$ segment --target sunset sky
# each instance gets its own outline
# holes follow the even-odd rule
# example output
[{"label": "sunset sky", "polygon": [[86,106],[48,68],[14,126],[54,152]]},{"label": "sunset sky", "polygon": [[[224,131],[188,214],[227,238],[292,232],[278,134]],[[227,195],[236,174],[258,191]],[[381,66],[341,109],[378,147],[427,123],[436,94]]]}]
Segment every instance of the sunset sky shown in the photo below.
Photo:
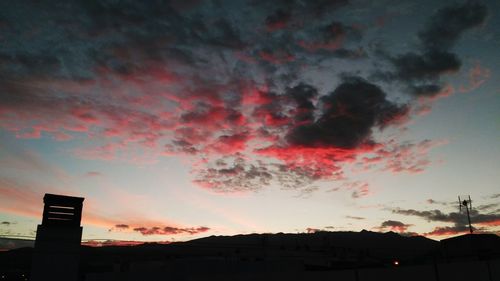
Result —
[{"label": "sunset sky", "polygon": [[84,240],[182,241],[205,236],[256,233],[371,230],[442,239],[468,230],[465,213],[459,213],[457,196],[472,196],[472,222],[477,232],[500,232],[500,1],[316,0],[239,1],[207,0],[138,1],[134,0],[28,1],[0,1],[0,237],[35,236],[36,225],[40,223],[45,192],[85,197],[82,227]]}]

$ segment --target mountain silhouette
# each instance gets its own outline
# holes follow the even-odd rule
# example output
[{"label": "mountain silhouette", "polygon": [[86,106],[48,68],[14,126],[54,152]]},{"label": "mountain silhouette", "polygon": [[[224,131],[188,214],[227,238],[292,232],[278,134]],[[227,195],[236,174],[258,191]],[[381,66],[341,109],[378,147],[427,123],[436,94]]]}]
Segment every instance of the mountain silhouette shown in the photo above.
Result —
[{"label": "mountain silhouette", "polygon": [[[121,277],[140,272],[170,272],[179,278],[185,274],[205,274],[209,277],[230,271],[234,274],[246,274],[252,272],[318,272],[380,268],[388,268],[397,266],[423,266],[441,262],[445,263],[455,260],[488,260],[500,258],[500,237],[496,235],[479,234],[458,236],[440,241],[436,241],[422,236],[404,236],[393,232],[379,233],[364,230],[360,232],[324,232],[291,234],[287,233],[265,234],[251,234],[228,236],[211,236],[188,241],[165,244],[159,243],[146,243],[134,246],[113,246],[95,247],[81,246],[80,273],[81,277],[103,274],[122,274]],[[0,273],[6,276],[18,276],[29,274],[30,263],[33,249],[27,247],[0,253]],[[25,280],[12,278],[7,280]]]}]

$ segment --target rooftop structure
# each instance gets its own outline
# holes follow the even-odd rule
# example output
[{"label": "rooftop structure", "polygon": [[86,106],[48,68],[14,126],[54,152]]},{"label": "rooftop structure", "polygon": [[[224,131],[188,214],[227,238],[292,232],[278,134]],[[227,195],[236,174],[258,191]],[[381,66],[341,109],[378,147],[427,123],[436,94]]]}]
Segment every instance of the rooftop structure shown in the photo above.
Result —
[{"label": "rooftop structure", "polygon": [[78,273],[79,255],[82,232],[82,227],[80,226],[83,202],[84,198],[50,194],[45,194],[44,199],[44,209],[43,213],[42,224],[38,225],[33,258],[31,278],[35,281],[40,280],[63,280],[67,281],[78,280]]}]

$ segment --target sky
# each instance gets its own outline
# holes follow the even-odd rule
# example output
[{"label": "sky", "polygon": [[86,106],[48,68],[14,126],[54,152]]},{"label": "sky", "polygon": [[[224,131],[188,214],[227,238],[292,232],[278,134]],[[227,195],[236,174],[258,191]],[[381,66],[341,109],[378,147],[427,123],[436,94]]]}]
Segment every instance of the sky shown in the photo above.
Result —
[{"label": "sky", "polygon": [[472,197],[471,217],[476,233],[500,233],[500,86],[497,75],[500,71],[500,1],[319,0],[235,1],[212,0],[128,1],[20,1],[0,1],[0,237],[34,237],[41,221],[44,193],[85,197],[82,223],[84,241],[184,241],[206,236],[257,233],[299,233],[321,231],[392,231],[406,235],[421,235],[438,240],[468,231],[466,214],[458,209],[457,196]]}]

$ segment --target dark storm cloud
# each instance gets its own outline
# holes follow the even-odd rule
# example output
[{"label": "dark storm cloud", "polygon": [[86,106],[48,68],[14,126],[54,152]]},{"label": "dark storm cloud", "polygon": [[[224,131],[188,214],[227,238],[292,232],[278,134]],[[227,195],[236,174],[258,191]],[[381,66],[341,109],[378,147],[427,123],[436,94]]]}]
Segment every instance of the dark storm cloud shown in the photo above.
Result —
[{"label": "dark storm cloud", "polygon": [[259,69],[266,72],[268,85],[282,88],[298,82],[301,78],[299,74],[304,66],[315,66],[323,62],[339,59],[358,59],[364,56],[359,40],[362,36],[360,30],[354,28],[350,24],[331,20],[336,11],[342,7],[348,6],[348,1],[274,1],[270,2],[252,1],[252,5],[258,16],[262,12],[267,15],[262,22],[268,32],[265,33],[266,38],[261,38],[258,43],[245,50],[245,54],[256,61]]},{"label": "dark storm cloud", "polygon": [[[280,39],[275,36],[261,35],[254,30],[255,25],[243,16],[235,19],[218,14],[208,2],[194,1],[188,5],[180,4],[175,1],[140,2],[136,1],[70,1],[63,3],[45,1],[41,3],[22,3],[2,7],[0,16],[7,24],[0,31],[0,36],[13,39],[0,46],[0,76],[5,82],[0,81],[2,90],[8,97],[19,96],[20,91],[25,96],[41,90],[17,85],[33,84],[33,79],[43,79],[53,83],[55,78],[86,81],[98,79],[100,75],[115,74],[119,79],[146,78],[159,79],[151,72],[161,72],[167,67],[173,76],[180,75],[188,80],[194,77],[207,77],[206,73],[226,72],[233,69],[225,69],[231,62],[221,54],[226,50],[236,51],[245,49],[245,53],[256,55],[263,54],[261,50],[269,50],[266,63],[280,61],[294,56],[295,49],[279,51],[276,46],[295,45],[282,43],[298,41],[290,34]],[[270,5],[254,4],[260,8],[251,12],[260,15],[267,13],[271,6],[276,6],[280,9],[309,14],[331,12],[347,4],[347,1],[291,1]],[[288,81],[296,77],[297,67],[291,64],[284,73],[277,74],[278,69],[270,65],[262,68],[270,80],[281,79]],[[45,107],[37,94],[28,97],[30,104]],[[352,53],[346,49],[338,50],[337,57],[353,57]],[[270,15],[269,22],[283,20],[283,12]],[[208,79],[215,84],[220,84],[219,75],[209,75]],[[80,102],[76,99],[63,101],[63,105]],[[249,3],[237,2],[242,11]],[[220,55],[223,63],[213,62]],[[24,48],[23,42],[29,42],[29,48]],[[248,38],[252,38],[252,45],[247,44]],[[314,30],[315,23],[307,27]],[[36,27],[36,32],[27,32]],[[38,10],[45,12],[41,13],[32,12]],[[52,98],[48,95],[43,98]]]},{"label": "dark storm cloud", "polygon": [[[319,97],[318,89],[311,85],[303,83],[287,88],[280,94],[269,92],[259,92],[257,99],[261,105],[254,110],[253,117],[262,119],[265,126],[265,132],[276,134],[279,138],[274,140],[274,144],[255,150],[259,154],[276,158],[285,162],[281,166],[273,165],[266,165],[267,172],[272,176],[272,180],[287,188],[297,189],[317,180],[326,178],[338,180],[344,178],[344,173],[340,165],[345,161],[354,161],[358,154],[373,150],[377,143],[372,138],[372,132],[376,129],[382,130],[387,126],[404,121],[408,112],[407,105],[400,105],[388,100],[385,93],[377,86],[357,77],[344,77],[344,81],[334,90],[330,94]],[[363,183],[359,183],[346,188],[353,189],[352,194],[353,198],[359,198],[369,194],[369,187]],[[384,151],[385,158],[389,159],[392,152]],[[209,170],[214,176],[209,178],[216,178],[216,170]]]},{"label": "dark storm cloud", "polygon": [[360,47],[356,49],[339,48],[330,53],[331,56],[343,59],[349,59],[354,60],[364,58],[366,57],[366,54],[364,50]]},{"label": "dark storm cloud", "polygon": [[254,7],[263,8],[266,10],[273,9],[279,9],[283,11],[291,12],[299,14],[304,16],[308,16],[313,17],[322,16],[336,10],[349,4],[349,0],[318,0],[314,1],[292,0],[263,1],[261,0],[250,0],[249,3]]},{"label": "dark storm cloud", "polygon": [[314,100],[318,95],[317,89],[307,84],[302,83],[292,88],[288,88],[285,95],[289,97],[296,103],[294,116],[295,122],[312,122],[314,119],[314,111],[315,109]]},{"label": "dark storm cloud", "polygon": [[274,13],[270,15],[266,18],[265,23],[269,31],[285,28],[288,23],[289,22],[291,17],[290,13],[279,9],[274,12]]},{"label": "dark storm cloud", "polygon": [[296,127],[288,133],[287,138],[288,142],[293,145],[300,145],[308,147],[326,147],[355,148],[371,141],[371,137],[372,129],[376,127],[383,128],[391,123],[403,115],[407,114],[408,110],[406,106],[398,105],[386,99],[386,94],[377,86],[359,78],[349,78],[328,95],[321,98],[323,105],[321,116],[312,124],[301,125]]},{"label": "dark storm cloud", "polygon": [[394,227],[405,226],[405,224],[399,221],[389,220],[385,221],[381,224],[381,227]]},{"label": "dark storm cloud", "polygon": [[[300,46],[311,52],[321,51],[326,52],[332,52],[334,55],[337,50],[342,48],[345,43],[352,42],[359,42],[362,37],[361,30],[337,21],[333,21],[328,24],[310,29],[306,37],[299,41]],[[338,53],[339,57],[342,54]]]},{"label": "dark storm cloud", "polygon": [[439,10],[432,16],[425,29],[422,30],[418,35],[425,49],[430,50],[447,50],[451,49],[464,32],[483,23],[487,15],[487,7],[477,1],[466,1],[464,4],[460,5],[446,7]]},{"label": "dark storm cloud", "polygon": [[[448,213],[444,213],[440,210],[422,211],[415,210],[411,209],[396,209],[391,212],[398,214],[413,216],[417,216],[425,219],[429,221],[452,222],[463,223],[467,223],[467,216],[463,213],[454,212]],[[471,220],[477,223],[487,223],[496,221],[500,219],[500,214],[480,214],[474,209],[470,211],[471,216]]]},{"label": "dark storm cloud", "polygon": [[[426,233],[425,234],[425,235],[436,236],[451,235],[455,235],[461,233],[468,232],[470,228],[466,225],[455,225],[453,226],[437,227],[431,231]],[[474,230],[478,230],[474,227],[473,228]]]},{"label": "dark storm cloud", "polygon": [[19,53],[15,54],[0,54],[0,68],[4,71],[11,70],[15,69],[14,74],[21,73],[31,75],[42,75],[47,73],[51,73],[58,72],[61,65],[60,61],[56,55],[44,54],[38,54],[38,55],[26,53]]},{"label": "dark storm cloud", "polygon": [[481,24],[485,21],[487,14],[487,7],[475,1],[466,1],[464,4],[445,7],[437,11],[431,18],[423,30],[418,33],[420,48],[419,52],[411,52],[393,57],[389,59],[395,69],[393,72],[379,73],[378,76],[388,80],[398,80],[406,84],[409,92],[415,96],[426,96],[430,97],[435,96],[440,93],[443,89],[440,79],[443,74],[458,71],[461,66],[461,62],[457,55],[452,52],[452,49],[463,33]]},{"label": "dark storm cloud", "polygon": [[[439,210],[421,211],[410,209],[395,209],[391,211],[395,214],[399,214],[409,216],[414,216],[422,218],[430,222],[438,222],[453,223],[453,226],[440,227],[436,227],[434,231],[427,234],[431,235],[446,235],[455,234],[459,232],[468,230],[468,222],[467,215],[464,213],[455,212],[445,213]],[[500,226],[500,214],[496,213],[490,213],[482,214],[473,208],[470,212],[470,216],[472,225],[477,227],[476,229],[483,231],[487,230],[488,226]]]},{"label": "dark storm cloud", "polygon": [[154,226],[152,227],[137,227],[133,229],[135,231],[140,233],[145,236],[150,235],[166,235],[187,234],[192,235],[209,231],[211,229],[207,227],[185,228],[181,228],[168,226],[162,227]]},{"label": "dark storm cloud", "polygon": [[399,230],[404,231],[410,226],[413,226],[410,224],[404,224],[403,222],[392,220],[388,220],[381,223],[380,228],[385,229],[395,229]]},{"label": "dark storm cloud", "polygon": [[297,8],[299,9],[303,9],[307,11],[312,11],[314,15],[322,15],[326,14],[331,11],[347,5],[350,2],[347,0],[318,0],[316,1],[295,1],[297,4]]},{"label": "dark storm cloud", "polygon": [[500,203],[490,203],[492,204],[488,204],[480,205],[476,207],[474,207],[480,211],[486,211],[500,207]]},{"label": "dark storm cloud", "polygon": [[399,79],[407,81],[418,80],[431,80],[448,71],[455,71],[459,69],[461,64],[457,56],[451,53],[432,50],[423,54],[409,53],[394,59],[393,62],[397,69]]},{"label": "dark storm cloud", "polygon": [[[214,19],[204,20],[199,17],[191,17],[191,12],[196,13],[196,10],[180,15],[169,1],[142,2],[134,1],[70,1],[63,3],[52,3],[46,1],[42,4],[28,3],[8,6],[1,10],[9,27],[1,30],[3,36],[19,39],[8,42],[0,50],[1,71],[11,77],[15,76],[38,75],[54,77],[73,77],[94,78],[95,67],[104,67],[121,75],[147,72],[153,66],[161,63],[174,62],[183,66],[205,65],[202,55],[193,53],[192,49],[202,47],[210,49],[237,49],[245,46],[234,23],[216,15]],[[21,42],[30,42],[29,48],[20,47]],[[26,29],[36,28],[37,32],[29,33]],[[45,13],[32,13],[36,10],[41,10]],[[13,17],[16,13],[23,16]]]},{"label": "dark storm cloud", "polygon": [[114,41],[106,48],[102,48],[92,54],[98,62],[119,73],[126,74],[141,73],[160,63],[174,64],[180,72],[187,67],[207,67],[208,61],[204,54],[196,51],[197,47],[216,52],[226,49],[239,49],[245,46],[235,25],[224,18],[220,17],[204,21],[201,17],[190,17],[186,15],[181,15],[167,3],[161,2],[150,2],[146,3],[134,1],[122,1],[110,3],[99,3],[86,8],[93,20],[95,32],[103,36],[107,33],[117,34]]}]

